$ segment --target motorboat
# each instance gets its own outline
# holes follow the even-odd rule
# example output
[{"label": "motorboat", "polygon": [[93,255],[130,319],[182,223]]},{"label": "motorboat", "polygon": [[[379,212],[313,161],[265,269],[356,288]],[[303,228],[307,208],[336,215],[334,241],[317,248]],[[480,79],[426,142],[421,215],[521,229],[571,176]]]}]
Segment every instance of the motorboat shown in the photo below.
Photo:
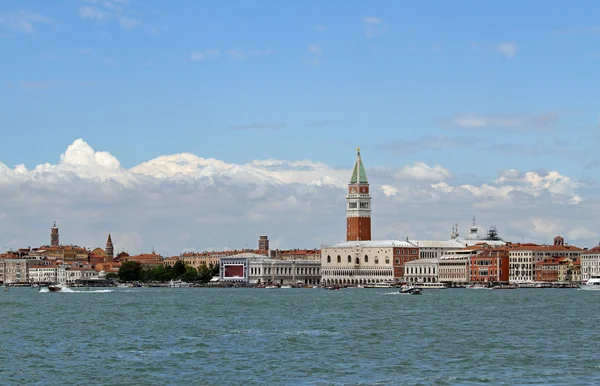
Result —
[{"label": "motorboat", "polygon": [[503,290],[514,289],[518,289],[519,287],[518,285],[514,284],[500,284],[502,285],[497,285],[492,287],[492,289],[497,290]]},{"label": "motorboat", "polygon": [[282,286],[279,288],[286,289],[294,288],[290,285],[280,285]]},{"label": "motorboat", "polygon": [[582,290],[600,290],[600,275],[592,275],[590,279],[586,282],[581,284],[579,288]]},{"label": "motorboat", "polygon": [[171,280],[168,284],[169,287],[172,288],[187,288],[191,287],[191,284],[180,280]]},{"label": "motorboat", "polygon": [[410,285],[403,285],[400,289],[400,291],[398,291],[402,294],[419,295],[420,295],[422,290],[420,288]]},{"label": "motorboat", "polygon": [[49,285],[48,288],[49,292],[59,292],[66,287],[60,284],[56,284],[54,285]]}]

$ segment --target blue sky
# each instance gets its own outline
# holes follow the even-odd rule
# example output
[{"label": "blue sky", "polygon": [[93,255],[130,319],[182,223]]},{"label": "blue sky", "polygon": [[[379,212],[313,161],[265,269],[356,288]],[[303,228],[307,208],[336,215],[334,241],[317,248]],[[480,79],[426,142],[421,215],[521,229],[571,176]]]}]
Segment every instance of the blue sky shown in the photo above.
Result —
[{"label": "blue sky", "polygon": [[490,181],[510,169],[545,172],[554,170],[573,179],[596,183],[599,112],[597,100],[600,77],[600,24],[597,20],[598,2],[532,1],[523,2],[479,1],[240,1],[32,0],[28,1],[0,0],[0,103],[3,107],[0,117],[0,161],[11,168],[22,163],[30,169],[41,163],[59,163],[59,156],[76,138],[82,138],[96,150],[111,152],[127,169],[162,155],[185,153],[241,165],[259,159],[309,160],[340,168],[351,168],[355,147],[361,146],[367,167],[399,167],[416,162],[441,165],[463,183]]}]

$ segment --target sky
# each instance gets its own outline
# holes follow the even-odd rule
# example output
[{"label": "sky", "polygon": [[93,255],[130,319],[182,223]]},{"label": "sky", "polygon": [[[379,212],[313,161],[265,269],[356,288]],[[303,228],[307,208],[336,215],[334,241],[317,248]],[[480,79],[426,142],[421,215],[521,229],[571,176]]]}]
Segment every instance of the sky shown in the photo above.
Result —
[{"label": "sky", "polygon": [[349,181],[357,147],[361,150],[373,192],[373,237],[383,239],[448,239],[453,223],[466,235],[474,215],[482,231],[495,224],[503,238],[512,241],[550,242],[559,233],[571,244],[592,247],[600,240],[597,222],[600,206],[598,186],[600,111],[596,102],[600,83],[600,27],[597,1],[534,1],[521,2],[481,1],[244,1],[28,0],[0,0],[0,200],[0,250],[47,244],[53,220],[60,225],[62,243],[102,247],[110,230],[117,251],[175,254],[190,250],[256,247],[259,234],[268,234],[274,248],[312,248],[343,241],[345,225],[344,185]]}]

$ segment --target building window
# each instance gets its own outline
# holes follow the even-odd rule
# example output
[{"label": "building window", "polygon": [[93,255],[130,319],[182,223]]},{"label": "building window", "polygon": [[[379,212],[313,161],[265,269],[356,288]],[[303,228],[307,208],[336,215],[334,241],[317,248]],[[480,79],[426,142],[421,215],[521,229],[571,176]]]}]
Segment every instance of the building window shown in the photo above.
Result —
[{"label": "building window", "polygon": [[368,202],[360,202],[360,208],[363,209],[368,209]]},{"label": "building window", "polygon": [[390,263],[389,257],[386,257],[385,263],[388,264]]},{"label": "building window", "polygon": [[396,258],[395,261],[397,265],[400,264],[400,259],[398,258]]},{"label": "building window", "polygon": [[350,202],[349,204],[349,208],[352,209],[356,209],[357,207],[357,203],[355,202]]},{"label": "building window", "polygon": [[368,255],[365,255],[364,258],[365,263],[368,263]]},{"label": "building window", "polygon": [[341,257],[339,254],[337,257],[337,262],[340,263],[341,263]]},{"label": "building window", "polygon": [[329,254],[327,257],[327,262],[330,263],[331,263],[331,257]]},{"label": "building window", "polygon": [[347,262],[350,263],[351,263],[352,259],[351,261],[351,257],[349,254],[347,257]]},{"label": "building window", "polygon": [[379,264],[379,261],[377,257],[374,259],[374,263],[376,264]]}]

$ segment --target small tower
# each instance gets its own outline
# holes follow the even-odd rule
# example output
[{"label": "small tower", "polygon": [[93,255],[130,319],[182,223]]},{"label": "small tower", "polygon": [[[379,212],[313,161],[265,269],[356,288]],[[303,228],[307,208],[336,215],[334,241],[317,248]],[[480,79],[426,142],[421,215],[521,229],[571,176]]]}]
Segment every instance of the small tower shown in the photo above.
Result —
[{"label": "small tower", "polygon": [[260,236],[259,237],[258,246],[258,250],[261,251],[266,251],[268,255],[269,247],[269,240],[267,235],[262,235]]},{"label": "small tower", "polygon": [[348,195],[346,196],[347,204],[347,230],[346,228],[347,241],[367,241],[371,240],[371,196],[369,192],[369,185],[359,149],[358,147],[356,161],[348,188]]},{"label": "small tower", "polygon": [[105,249],[107,262],[112,262],[114,258],[114,248],[110,233],[110,231],[108,237],[106,244],[106,248]]},{"label": "small tower", "polygon": [[59,242],[59,229],[56,224],[56,221],[54,221],[54,224],[52,228],[51,229],[51,244],[49,244],[53,247],[57,247],[60,245]]}]

